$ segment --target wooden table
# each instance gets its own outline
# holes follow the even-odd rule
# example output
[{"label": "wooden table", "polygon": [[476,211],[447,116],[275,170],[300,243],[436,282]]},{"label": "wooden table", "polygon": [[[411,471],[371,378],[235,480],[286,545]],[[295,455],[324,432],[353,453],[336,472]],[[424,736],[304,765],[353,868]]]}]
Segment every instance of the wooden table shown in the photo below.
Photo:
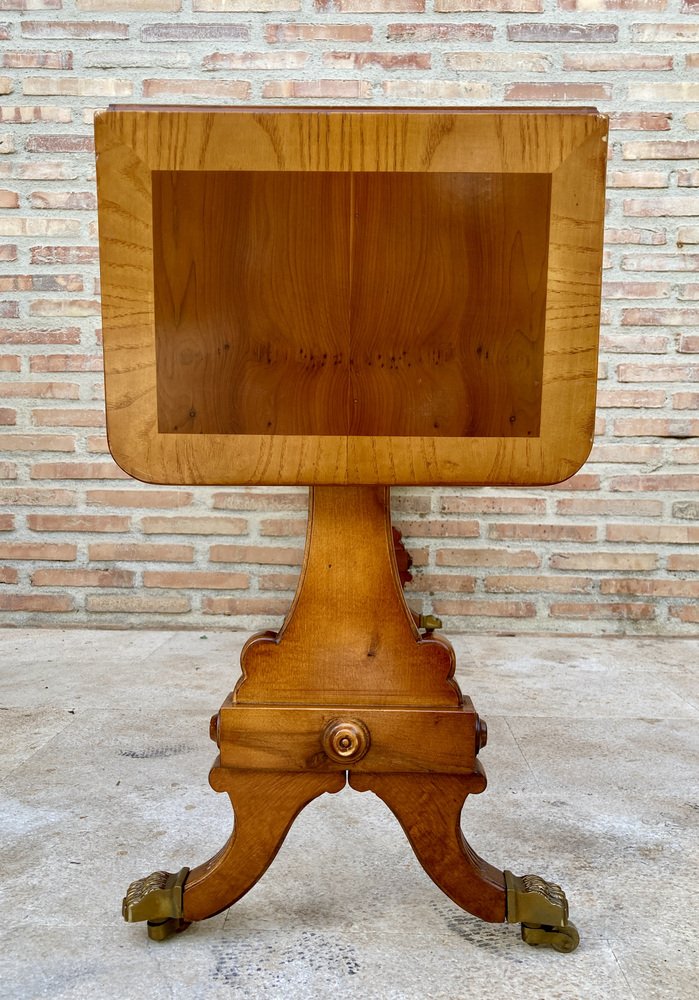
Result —
[{"label": "wooden table", "polygon": [[524,940],[571,952],[579,941],[561,888],[536,876],[517,877],[478,858],[460,832],[460,813],[467,795],[485,789],[485,775],[477,757],[486,740],[486,726],[454,680],[455,658],[450,644],[404,603],[390,519],[389,487],[396,484],[527,485],[559,482],[578,470],[590,450],[594,423],[607,123],[594,109],[340,109],[114,107],[96,118],[96,130],[108,436],[114,458],[130,475],[155,483],[309,485],[311,490],[305,559],[296,596],[281,631],[254,635],[242,650],[240,679],[212,721],[211,734],[220,749],[209,782],[230,796],[236,820],[230,840],[215,857],[191,870],[156,872],[131,884],[123,904],[126,920],[148,920],[149,936],[159,939],[229,907],[261,878],[301,808],[324,792],[372,790],[395,813],[427,874],[459,905],[481,919],[521,923]]}]

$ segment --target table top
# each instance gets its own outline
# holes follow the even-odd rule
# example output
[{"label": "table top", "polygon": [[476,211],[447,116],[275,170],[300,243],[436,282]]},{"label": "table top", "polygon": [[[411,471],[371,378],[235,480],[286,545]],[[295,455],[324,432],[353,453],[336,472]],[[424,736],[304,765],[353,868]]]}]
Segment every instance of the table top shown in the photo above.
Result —
[{"label": "table top", "polygon": [[98,115],[96,131],[108,437],[116,461],[135,477],[159,483],[264,484],[531,484],[560,481],[577,471],[589,452],[593,430],[599,319],[607,120],[592,109],[535,109],[141,108],[126,106]]}]

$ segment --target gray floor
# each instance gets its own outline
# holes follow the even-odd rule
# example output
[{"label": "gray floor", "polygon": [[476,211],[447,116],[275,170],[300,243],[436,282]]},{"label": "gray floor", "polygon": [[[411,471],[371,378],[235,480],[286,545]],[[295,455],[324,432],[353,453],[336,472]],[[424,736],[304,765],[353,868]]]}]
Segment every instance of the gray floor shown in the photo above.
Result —
[{"label": "gray floor", "polygon": [[226,633],[0,630],[0,678],[3,863],[0,992],[3,998],[145,998],[417,998],[511,1000],[601,1000],[699,997],[699,910],[696,903],[699,847],[699,640],[541,637],[453,637],[459,657],[459,680],[489,724],[489,744],[482,755],[490,786],[464,808],[463,827],[473,847],[494,864],[521,873],[533,871],[564,884],[583,943],[572,956],[534,949],[521,942],[515,926],[482,924],[450,903],[422,873],[397,825],[376,797],[347,791],[319,799],[299,817],[275,863],[262,881],[231,910],[163,943],[148,942],[143,925],[125,925],[120,918],[120,899],[129,881],[160,867],[172,870],[199,863],[220,847],[230,831],[230,806],[205,783],[215,749],[208,739],[208,720],[235,679],[242,636]]}]

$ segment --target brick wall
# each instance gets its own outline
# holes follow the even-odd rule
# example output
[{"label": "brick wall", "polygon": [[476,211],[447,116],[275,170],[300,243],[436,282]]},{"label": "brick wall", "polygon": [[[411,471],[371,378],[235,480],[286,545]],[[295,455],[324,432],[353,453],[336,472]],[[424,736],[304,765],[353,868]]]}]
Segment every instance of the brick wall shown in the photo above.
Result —
[{"label": "brick wall", "polygon": [[303,545],[305,490],[150,488],[125,478],[108,456],[103,428],[99,300],[91,123],[94,110],[113,100],[169,102],[594,104],[613,115],[598,434],[589,464],[565,486],[534,490],[395,490],[395,514],[415,560],[412,603],[445,616],[449,628],[688,634],[699,622],[699,444],[699,365],[699,2],[693,0],[263,0],[0,0],[0,528],[0,622],[9,623],[259,627],[279,620],[293,592]]}]

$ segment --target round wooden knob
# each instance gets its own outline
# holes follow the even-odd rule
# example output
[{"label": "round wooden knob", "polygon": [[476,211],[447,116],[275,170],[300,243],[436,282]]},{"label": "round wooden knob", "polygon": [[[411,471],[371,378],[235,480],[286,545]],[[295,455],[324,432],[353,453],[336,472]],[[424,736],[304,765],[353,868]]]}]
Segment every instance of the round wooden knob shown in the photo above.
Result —
[{"label": "round wooden knob", "polygon": [[328,723],[322,737],[322,744],[326,755],[337,762],[344,763],[356,762],[365,756],[370,746],[370,736],[369,731],[365,724],[358,720],[347,720],[335,719]]}]

